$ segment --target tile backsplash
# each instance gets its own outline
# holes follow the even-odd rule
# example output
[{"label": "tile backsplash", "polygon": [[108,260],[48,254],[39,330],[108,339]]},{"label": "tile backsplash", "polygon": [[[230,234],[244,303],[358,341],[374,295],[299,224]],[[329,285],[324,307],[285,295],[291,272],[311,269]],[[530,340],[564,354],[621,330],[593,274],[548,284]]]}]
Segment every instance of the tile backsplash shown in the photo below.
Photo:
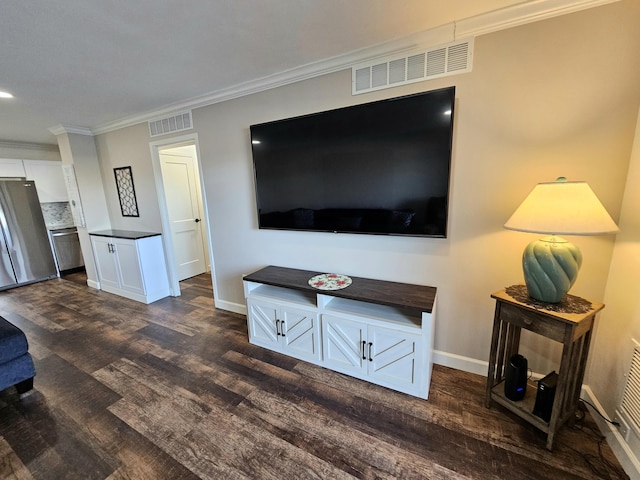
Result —
[{"label": "tile backsplash", "polygon": [[60,227],[73,226],[74,223],[69,202],[51,202],[47,203],[40,203],[45,223],[49,227]]}]

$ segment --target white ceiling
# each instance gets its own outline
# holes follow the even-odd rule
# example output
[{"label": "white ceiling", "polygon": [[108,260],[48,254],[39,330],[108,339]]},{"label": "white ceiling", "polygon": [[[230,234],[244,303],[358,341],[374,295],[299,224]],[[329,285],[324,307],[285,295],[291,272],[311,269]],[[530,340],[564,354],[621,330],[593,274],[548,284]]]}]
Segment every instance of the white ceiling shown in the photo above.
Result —
[{"label": "white ceiling", "polygon": [[9,91],[16,98],[0,101],[0,141],[56,144],[56,137],[47,129],[59,125],[96,129],[121,119],[148,112],[189,99],[200,97],[308,64],[320,62],[490,11],[522,3],[535,3],[541,0],[351,0],[187,0],[182,2],[163,0],[65,0],[57,2],[42,0],[0,0],[0,90]]}]

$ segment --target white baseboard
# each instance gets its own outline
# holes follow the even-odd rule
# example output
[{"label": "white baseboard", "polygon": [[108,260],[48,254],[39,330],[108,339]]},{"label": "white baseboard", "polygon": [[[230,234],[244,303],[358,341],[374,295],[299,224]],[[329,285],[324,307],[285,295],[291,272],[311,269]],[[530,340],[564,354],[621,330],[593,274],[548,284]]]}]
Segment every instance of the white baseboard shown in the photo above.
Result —
[{"label": "white baseboard", "polygon": [[90,288],[94,288],[95,289],[100,290],[100,283],[94,280],[87,279],[87,284]]},{"label": "white baseboard", "polygon": [[436,350],[433,350],[433,362],[436,364],[476,374],[486,376],[488,372],[488,362],[466,357],[459,355]]},{"label": "white baseboard", "polygon": [[[595,412],[591,411],[592,416],[602,433],[627,474],[629,475],[631,480],[640,480],[640,460],[637,456],[638,452],[634,452],[615,426],[609,423],[602,418]],[[582,390],[582,396],[601,412],[605,411],[604,409],[588,385],[583,385]]]},{"label": "white baseboard", "polygon": [[214,303],[215,307],[222,310],[231,311],[231,312],[241,314],[246,316],[247,312],[246,306],[243,304],[239,304],[231,302],[214,299]]}]

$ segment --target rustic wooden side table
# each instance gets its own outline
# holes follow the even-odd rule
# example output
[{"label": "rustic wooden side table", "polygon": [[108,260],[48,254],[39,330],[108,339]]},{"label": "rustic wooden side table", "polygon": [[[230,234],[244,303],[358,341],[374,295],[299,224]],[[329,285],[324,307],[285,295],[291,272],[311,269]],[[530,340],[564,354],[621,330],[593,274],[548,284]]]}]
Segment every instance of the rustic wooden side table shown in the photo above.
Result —
[{"label": "rustic wooden side table", "polygon": [[[492,400],[513,412],[547,434],[546,448],[552,450],[555,436],[559,428],[575,414],[581,390],[596,313],[604,308],[604,304],[592,302],[573,295],[567,295],[563,301],[555,305],[538,301],[529,297],[525,285],[515,285],[490,295],[496,300],[486,393],[486,407],[490,408]],[[505,368],[511,356],[518,353],[521,332],[522,328],[561,343],[563,347],[551,417],[549,423],[533,414],[536,395],[535,389],[528,388],[524,400],[514,401],[507,398],[504,392]]]}]

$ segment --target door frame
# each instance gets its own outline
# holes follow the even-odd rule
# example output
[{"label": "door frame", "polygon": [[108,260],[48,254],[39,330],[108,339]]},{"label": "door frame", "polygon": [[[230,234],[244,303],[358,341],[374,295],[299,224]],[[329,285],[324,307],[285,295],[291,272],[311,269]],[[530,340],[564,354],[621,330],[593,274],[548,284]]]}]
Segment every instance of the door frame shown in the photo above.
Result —
[{"label": "door frame", "polygon": [[[174,246],[173,252],[176,259],[175,264],[179,280],[211,271],[207,246],[208,241],[206,227],[207,220],[204,214],[204,206],[202,200],[199,170],[195,145],[186,145],[175,148],[171,147],[159,149],[161,171],[165,187],[164,190]],[[176,221],[174,207],[170,202],[187,202],[191,215],[190,222],[184,223],[185,217],[178,225]],[[176,185],[174,175],[178,175],[186,183],[175,190]],[[176,234],[176,228],[181,231],[192,230],[190,235],[183,236],[181,240]],[[196,257],[185,258],[181,252],[183,248],[194,254],[198,252]],[[181,165],[176,171],[168,170],[169,166],[174,166]],[[182,204],[181,212],[185,215],[187,206]],[[184,261],[188,261],[188,265],[180,265]],[[187,239],[188,245],[180,243]],[[186,192],[182,187],[187,187]]]},{"label": "door frame", "polygon": [[217,286],[215,279],[215,268],[211,237],[211,231],[206,198],[206,194],[202,172],[203,172],[197,132],[190,134],[149,142],[155,183],[162,228],[162,235],[169,278],[170,287],[172,297],[181,295],[177,271],[175,267],[174,245],[171,236],[171,225],[168,212],[164,185],[161,168],[160,151],[165,149],[191,145],[195,146],[198,171],[198,180],[202,197],[203,215],[205,219],[205,231],[207,239],[206,246],[209,258],[213,289],[214,303],[218,297]]}]

